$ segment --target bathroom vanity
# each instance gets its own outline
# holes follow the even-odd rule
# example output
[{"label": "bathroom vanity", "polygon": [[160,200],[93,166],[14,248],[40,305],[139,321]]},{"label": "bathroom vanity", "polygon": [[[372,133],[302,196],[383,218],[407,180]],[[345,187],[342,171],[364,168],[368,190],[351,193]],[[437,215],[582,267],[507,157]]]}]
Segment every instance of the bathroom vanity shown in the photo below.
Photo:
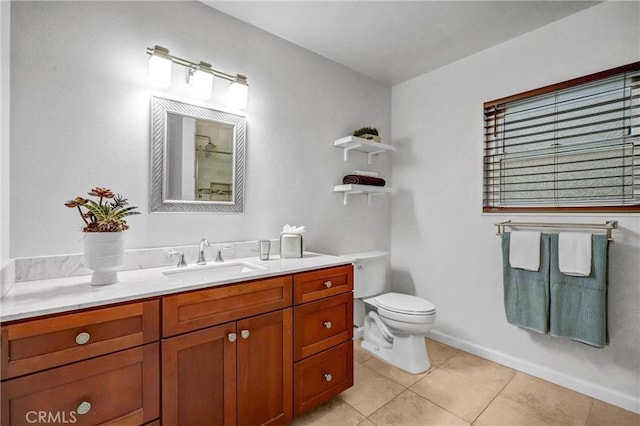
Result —
[{"label": "bathroom vanity", "polygon": [[[128,281],[144,275],[148,291],[129,292],[128,300],[111,303],[95,295],[110,293],[108,288],[89,288],[84,302],[68,308],[45,306],[28,314],[11,315],[3,311],[2,337],[2,425],[27,424],[42,420],[82,424],[233,425],[284,424],[353,385],[353,266],[344,258],[318,255],[316,259],[288,262],[284,260],[272,261],[266,270],[255,272],[250,278],[172,289],[163,275],[157,271],[121,272],[121,283],[110,286],[113,294]],[[17,292],[2,300],[3,309],[13,301],[24,303]],[[72,283],[83,279],[71,276]],[[150,285],[155,278],[160,285]]]}]

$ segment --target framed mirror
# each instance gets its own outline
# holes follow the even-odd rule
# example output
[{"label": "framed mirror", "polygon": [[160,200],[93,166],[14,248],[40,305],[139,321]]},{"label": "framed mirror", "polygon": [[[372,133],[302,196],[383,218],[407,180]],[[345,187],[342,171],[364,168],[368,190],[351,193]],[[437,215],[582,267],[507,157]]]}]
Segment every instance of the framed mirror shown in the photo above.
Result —
[{"label": "framed mirror", "polygon": [[151,97],[151,169],[150,212],[224,213],[239,213],[243,211],[246,128],[246,120],[244,116],[158,97]]}]

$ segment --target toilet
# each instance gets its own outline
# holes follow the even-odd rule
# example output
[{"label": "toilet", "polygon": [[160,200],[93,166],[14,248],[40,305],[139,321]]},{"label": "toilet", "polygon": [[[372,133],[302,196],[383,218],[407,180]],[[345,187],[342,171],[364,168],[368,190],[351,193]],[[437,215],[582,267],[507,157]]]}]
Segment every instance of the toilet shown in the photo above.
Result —
[{"label": "toilet", "polygon": [[354,259],[354,336],[363,337],[362,348],[377,357],[412,374],[421,373],[431,368],[424,337],[431,330],[436,318],[435,306],[427,300],[416,296],[388,291],[386,287],[388,266],[388,253],[380,251],[344,254]]}]

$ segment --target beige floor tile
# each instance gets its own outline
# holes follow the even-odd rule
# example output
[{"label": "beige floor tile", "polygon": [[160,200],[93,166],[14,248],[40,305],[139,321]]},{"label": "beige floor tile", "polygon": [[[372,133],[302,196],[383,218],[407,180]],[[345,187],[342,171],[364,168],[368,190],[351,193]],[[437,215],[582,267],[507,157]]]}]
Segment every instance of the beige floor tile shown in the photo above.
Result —
[{"label": "beige floor tile", "polygon": [[373,357],[362,364],[368,367],[399,384],[405,387],[409,387],[421,379],[429,373],[425,372],[420,374],[412,374],[392,365]]},{"label": "beige floor tile", "polygon": [[361,346],[362,339],[354,339],[354,362],[358,362],[361,363],[365,362],[373,357],[370,353],[363,349]]},{"label": "beige floor tile", "polygon": [[368,416],[398,395],[406,388],[381,375],[362,364],[354,363],[354,386],[347,390],[341,394],[343,400],[364,415]]},{"label": "beige floor tile", "polygon": [[293,426],[333,426],[337,425],[352,426],[359,425],[366,417],[345,402],[338,396],[306,413],[302,416],[296,419],[290,424]]},{"label": "beige floor tile", "polygon": [[380,426],[418,426],[441,425],[468,425],[468,423],[409,390],[407,390],[369,417],[374,424]]},{"label": "beige floor tile", "polygon": [[460,351],[440,367],[473,383],[487,387],[498,392],[515,376],[516,371],[507,367],[501,365],[464,352]]},{"label": "beige floor tile", "polygon": [[595,399],[587,421],[586,426],[600,426],[604,425],[611,426],[640,426],[640,415]]},{"label": "beige floor tile", "polygon": [[439,366],[450,359],[460,351],[452,347],[442,343],[436,341],[431,339],[426,339],[427,350],[432,366]]},{"label": "beige floor tile", "polygon": [[443,369],[437,369],[422,379],[410,388],[414,392],[461,418],[469,422],[473,422],[490,403],[499,392],[491,389],[468,381]]},{"label": "beige floor tile", "polygon": [[498,395],[472,425],[477,426],[547,426],[550,424],[544,422],[546,420],[528,406],[500,395]]},{"label": "beige floor tile", "polygon": [[526,406],[544,420],[545,424],[555,424],[564,426],[575,425],[585,425],[593,402],[592,398],[543,380],[518,372],[500,394],[505,397]]}]

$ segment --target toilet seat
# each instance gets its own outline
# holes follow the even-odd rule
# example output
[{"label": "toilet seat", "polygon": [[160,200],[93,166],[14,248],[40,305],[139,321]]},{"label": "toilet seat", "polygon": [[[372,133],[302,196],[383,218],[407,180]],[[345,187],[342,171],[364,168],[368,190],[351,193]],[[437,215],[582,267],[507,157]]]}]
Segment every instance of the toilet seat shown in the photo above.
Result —
[{"label": "toilet seat", "polygon": [[412,316],[428,316],[435,315],[435,306],[427,300],[415,296],[404,294],[391,292],[377,296],[375,298],[376,305],[386,311],[398,314]]}]

